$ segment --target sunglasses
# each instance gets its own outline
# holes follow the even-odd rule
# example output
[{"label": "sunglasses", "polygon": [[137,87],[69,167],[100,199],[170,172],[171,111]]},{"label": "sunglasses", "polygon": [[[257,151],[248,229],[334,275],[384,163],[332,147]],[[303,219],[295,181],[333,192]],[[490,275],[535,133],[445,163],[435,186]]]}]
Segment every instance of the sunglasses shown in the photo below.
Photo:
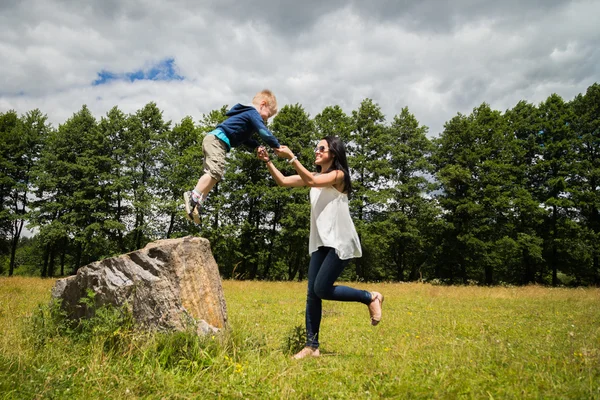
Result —
[{"label": "sunglasses", "polygon": [[323,153],[329,151],[329,149],[326,149],[325,146],[317,146],[316,148],[315,146],[314,152],[316,153],[318,152]]}]

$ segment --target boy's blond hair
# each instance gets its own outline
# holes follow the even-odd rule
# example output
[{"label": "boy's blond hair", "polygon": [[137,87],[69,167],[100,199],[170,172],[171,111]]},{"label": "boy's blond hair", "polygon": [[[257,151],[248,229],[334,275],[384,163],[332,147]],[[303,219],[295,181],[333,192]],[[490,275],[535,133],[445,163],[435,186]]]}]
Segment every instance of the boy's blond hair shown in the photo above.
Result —
[{"label": "boy's blond hair", "polygon": [[255,105],[259,105],[262,100],[266,101],[273,115],[277,114],[278,110],[277,101],[275,96],[270,89],[264,89],[256,94],[251,102]]}]

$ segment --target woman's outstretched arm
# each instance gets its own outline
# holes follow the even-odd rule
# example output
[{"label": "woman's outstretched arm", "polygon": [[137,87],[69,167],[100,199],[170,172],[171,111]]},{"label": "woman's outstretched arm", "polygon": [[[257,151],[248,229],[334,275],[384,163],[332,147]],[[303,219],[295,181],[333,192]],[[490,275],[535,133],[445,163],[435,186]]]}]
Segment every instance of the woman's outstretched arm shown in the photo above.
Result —
[{"label": "woman's outstretched arm", "polygon": [[281,146],[276,152],[278,156],[289,159],[296,170],[299,176],[305,185],[311,187],[320,187],[335,186],[343,182],[344,174],[341,170],[336,170],[316,175],[312,173],[303,166],[292,152],[287,146]]},{"label": "woman's outstretched arm", "polygon": [[271,175],[279,186],[286,187],[299,187],[306,186],[300,175],[285,176],[281,173],[271,161],[267,152],[265,148],[260,148],[257,153],[258,158],[263,161],[264,161]]}]

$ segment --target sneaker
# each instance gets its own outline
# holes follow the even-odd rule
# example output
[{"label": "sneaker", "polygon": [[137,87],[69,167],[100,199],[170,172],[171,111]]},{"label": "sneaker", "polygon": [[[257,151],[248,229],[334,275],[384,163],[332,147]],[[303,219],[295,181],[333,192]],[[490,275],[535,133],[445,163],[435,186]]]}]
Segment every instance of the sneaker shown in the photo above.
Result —
[{"label": "sneaker", "polygon": [[384,298],[382,294],[378,292],[371,292],[372,298],[371,302],[368,306],[371,319],[371,323],[374,327],[376,325],[380,322],[382,315],[382,305]]},{"label": "sneaker", "polygon": [[200,205],[199,203],[195,201],[192,195],[192,191],[188,191],[184,193],[184,203],[187,219],[197,224],[201,223],[200,222],[200,218],[199,214],[198,209]]},{"label": "sneaker", "polygon": [[318,357],[320,356],[320,352],[318,348],[315,349],[309,346],[305,347],[299,352],[292,357],[294,359],[301,359],[307,357]]}]

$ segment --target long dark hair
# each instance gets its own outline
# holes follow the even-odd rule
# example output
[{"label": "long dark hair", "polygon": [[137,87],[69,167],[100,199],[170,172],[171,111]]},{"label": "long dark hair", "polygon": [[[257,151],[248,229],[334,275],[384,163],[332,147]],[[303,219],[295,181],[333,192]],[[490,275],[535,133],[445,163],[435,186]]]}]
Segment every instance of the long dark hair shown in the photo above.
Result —
[{"label": "long dark hair", "polygon": [[[333,156],[333,163],[327,172],[338,170],[342,171],[344,174],[344,192],[350,195],[352,187],[349,169],[346,154],[345,144],[337,137],[331,136],[327,136],[322,139],[326,141],[329,147],[329,151]],[[317,164],[316,168],[317,172],[321,173],[321,166]]]}]

